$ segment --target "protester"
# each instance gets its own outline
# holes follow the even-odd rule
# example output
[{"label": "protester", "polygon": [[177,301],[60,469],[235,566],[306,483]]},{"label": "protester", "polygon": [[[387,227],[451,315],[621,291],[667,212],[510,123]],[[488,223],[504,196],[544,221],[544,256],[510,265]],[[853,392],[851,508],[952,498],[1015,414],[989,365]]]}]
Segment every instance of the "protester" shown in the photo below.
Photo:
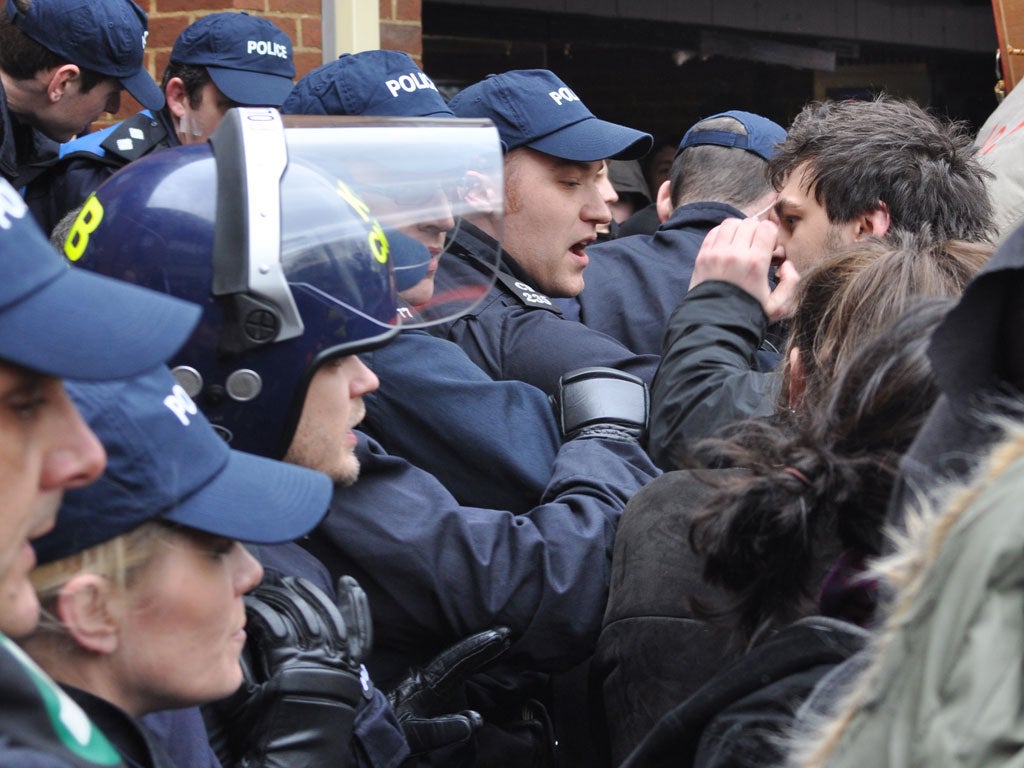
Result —
[{"label": "protester", "polygon": [[926,353],[929,334],[953,302],[949,298],[918,304],[851,354],[821,398],[807,402],[795,433],[757,421],[709,448],[710,461],[748,470],[712,481],[711,499],[694,520],[690,539],[704,560],[704,577],[732,598],[724,616],[714,617],[727,623],[744,655],[663,717],[622,765],[651,767],[684,765],[708,768],[743,764],[755,755],[761,765],[781,765],[784,758],[784,738],[795,721],[798,709],[817,684],[866,645],[876,603],[875,582],[865,576],[866,560],[881,553],[885,506],[900,455],[918,430],[938,392]]},{"label": "protester", "polygon": [[1013,403],[1019,418],[1002,421],[1007,433],[986,456],[979,458],[979,474],[965,487],[945,490],[953,495],[938,507],[910,512],[896,550],[873,572],[890,598],[876,638],[860,658],[848,662],[840,685],[824,680],[814,694],[825,699],[789,738],[790,764],[809,767],[862,765],[884,754],[886,764],[898,768],[920,765],[990,766],[1011,763],[1020,752],[1019,742],[1021,665],[1020,574],[1022,534],[1019,507],[1022,474],[1019,405]]},{"label": "protester", "polygon": [[[770,322],[786,318],[792,311],[793,288],[800,275],[836,247],[872,236],[894,239],[902,232],[944,240],[990,242],[993,231],[992,210],[985,188],[986,173],[977,161],[971,139],[962,126],[931,116],[913,102],[882,96],[874,100],[813,103],[801,110],[768,167],[779,196],[771,215],[779,230],[762,229],[757,237],[779,264],[775,286],[759,265],[735,263],[708,250],[706,260],[696,262],[691,288],[670,319],[660,370],[652,387],[652,432],[647,447],[660,466],[671,467],[685,451],[687,442],[711,435],[735,420],[772,413],[775,391],[769,374],[755,372],[755,353]],[[727,342],[746,360],[745,371],[721,365],[719,354]],[[723,223],[726,242],[739,233],[747,244],[754,240],[754,229]]]},{"label": "protester", "polygon": [[[772,458],[794,437],[784,438],[787,428],[807,429],[803,422],[822,411],[834,418],[841,413],[827,403],[836,381],[859,350],[914,304],[925,297],[956,297],[985,261],[991,247],[953,242],[940,245],[909,237],[895,247],[877,238],[846,246],[809,273],[800,284],[789,347],[784,356],[790,362],[778,376],[786,382],[776,406],[780,428],[770,423],[742,423],[751,442],[746,460],[704,452],[688,459],[688,470],[668,473],[632,497],[616,534],[611,592],[596,656],[597,673],[601,679],[614,759],[622,760],[662,715],[703,685],[743,648],[728,639],[737,636],[737,624],[709,625],[707,617],[736,602],[736,596],[704,578],[704,559],[691,540],[692,521],[713,505],[722,512],[731,500],[727,494],[715,499],[715,488],[750,489],[750,506],[781,511],[787,498],[801,510],[802,493],[829,495],[818,483],[843,482],[845,476],[810,469],[793,456],[795,476]],[[790,612],[772,616],[774,578],[767,572],[748,586],[750,610],[783,625],[799,617]],[[794,551],[764,543],[761,557],[779,557],[787,562],[780,572],[797,576]],[[799,610],[807,604],[785,600],[780,590],[779,599],[786,610]],[[681,663],[678,648],[687,648],[686,663]],[[804,486],[799,476],[813,477],[812,486]],[[822,562],[830,564],[829,552],[821,550]],[[750,554],[732,564],[739,570]],[[744,531],[753,538],[761,527]],[[744,516],[728,515],[740,525]],[[881,368],[856,372],[871,375]],[[730,560],[722,556],[721,572]],[[814,568],[803,577],[814,579]],[[879,446],[891,447],[879,436]],[[752,480],[749,471],[761,467]],[[770,221],[755,225],[771,228]]]}]

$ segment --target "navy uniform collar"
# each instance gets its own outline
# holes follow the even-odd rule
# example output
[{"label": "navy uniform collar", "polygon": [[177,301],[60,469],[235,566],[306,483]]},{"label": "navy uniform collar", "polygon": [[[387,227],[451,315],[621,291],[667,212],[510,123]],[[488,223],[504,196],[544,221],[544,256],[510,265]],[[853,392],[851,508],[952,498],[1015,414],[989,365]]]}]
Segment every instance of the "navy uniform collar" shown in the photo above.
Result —
[{"label": "navy uniform collar", "polygon": [[725,203],[708,201],[685,204],[675,209],[668,220],[662,224],[658,231],[694,227],[702,227],[708,229],[717,225],[727,218],[746,218],[746,214],[733,206]]}]

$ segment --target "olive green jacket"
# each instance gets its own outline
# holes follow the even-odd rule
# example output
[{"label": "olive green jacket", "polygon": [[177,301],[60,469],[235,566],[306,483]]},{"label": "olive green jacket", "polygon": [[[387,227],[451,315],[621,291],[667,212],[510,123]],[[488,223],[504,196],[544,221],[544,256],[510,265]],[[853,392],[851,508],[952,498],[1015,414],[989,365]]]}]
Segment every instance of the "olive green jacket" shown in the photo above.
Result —
[{"label": "olive green jacket", "polygon": [[873,648],[873,660],[832,719],[793,756],[793,764],[811,768],[879,768],[1024,766],[1024,432],[1019,432],[995,449],[975,486],[952,494],[943,511],[916,520],[900,552],[880,566],[886,580],[897,589],[892,610]]}]

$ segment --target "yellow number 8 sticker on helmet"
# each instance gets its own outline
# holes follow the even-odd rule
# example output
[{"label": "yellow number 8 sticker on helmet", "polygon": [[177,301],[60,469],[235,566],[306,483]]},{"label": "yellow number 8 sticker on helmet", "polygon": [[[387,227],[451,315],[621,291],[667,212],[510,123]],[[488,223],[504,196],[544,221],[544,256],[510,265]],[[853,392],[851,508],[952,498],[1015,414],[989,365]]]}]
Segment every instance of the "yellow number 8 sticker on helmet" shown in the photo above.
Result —
[{"label": "yellow number 8 sticker on helmet", "polygon": [[77,262],[83,255],[88,245],[90,237],[99,226],[103,218],[104,210],[102,205],[95,195],[91,195],[81,207],[71,226],[64,243],[63,250],[67,259],[72,262]]}]

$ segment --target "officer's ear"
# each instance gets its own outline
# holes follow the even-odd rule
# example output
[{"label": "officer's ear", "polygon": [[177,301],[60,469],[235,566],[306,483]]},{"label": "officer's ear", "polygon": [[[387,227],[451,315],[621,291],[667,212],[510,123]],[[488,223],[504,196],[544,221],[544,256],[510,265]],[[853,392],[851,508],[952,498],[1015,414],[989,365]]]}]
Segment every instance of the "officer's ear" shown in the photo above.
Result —
[{"label": "officer's ear", "polygon": [[168,81],[165,87],[165,96],[168,108],[172,115],[177,118],[183,117],[186,113],[186,108],[189,102],[189,97],[184,83],[182,79],[177,77],[172,77]]},{"label": "officer's ear", "polygon": [[76,80],[80,77],[81,72],[80,68],[76,65],[68,63],[54,68],[48,71],[48,75],[43,75],[44,78],[48,77],[47,84],[47,98],[52,103],[56,103],[63,97],[67,90],[69,83]]},{"label": "officer's ear", "polygon": [[659,187],[656,198],[656,209],[660,223],[665,223],[670,217],[674,209],[670,194],[671,182],[667,179]]},{"label": "officer's ear", "polygon": [[83,648],[98,654],[109,654],[118,649],[120,636],[120,619],[124,598],[109,579],[94,573],[75,574],[62,588],[57,599],[56,610],[58,617],[76,643]]}]

